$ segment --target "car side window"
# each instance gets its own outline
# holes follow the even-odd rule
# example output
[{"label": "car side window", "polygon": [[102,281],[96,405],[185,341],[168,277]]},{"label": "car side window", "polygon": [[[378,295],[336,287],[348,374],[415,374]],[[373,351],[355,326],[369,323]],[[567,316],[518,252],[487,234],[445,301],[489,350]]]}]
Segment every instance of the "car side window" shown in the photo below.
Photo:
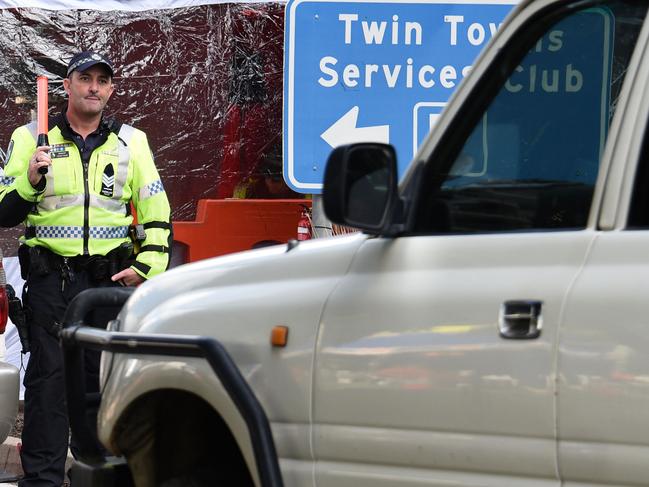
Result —
[{"label": "car side window", "polygon": [[616,1],[597,3],[589,8],[571,13],[549,27],[533,44],[520,63],[511,70],[509,77],[460,148],[446,164],[431,160],[432,170],[428,172],[432,188],[428,197],[423,199],[425,219],[418,224],[418,232],[459,233],[579,229],[586,226],[602,154],[630,59],[647,11],[647,2]]},{"label": "car side window", "polygon": [[645,132],[640,156],[634,179],[634,187],[626,226],[625,230],[645,230],[649,229],[649,133]]}]

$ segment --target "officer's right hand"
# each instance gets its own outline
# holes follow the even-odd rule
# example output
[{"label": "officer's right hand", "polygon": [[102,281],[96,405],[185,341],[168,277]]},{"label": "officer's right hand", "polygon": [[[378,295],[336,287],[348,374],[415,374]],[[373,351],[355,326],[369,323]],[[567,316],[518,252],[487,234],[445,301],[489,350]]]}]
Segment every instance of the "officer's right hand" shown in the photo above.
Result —
[{"label": "officer's right hand", "polygon": [[36,187],[44,176],[38,172],[40,167],[49,166],[53,163],[52,162],[48,152],[51,148],[48,146],[41,146],[36,149],[29,162],[28,178],[32,186]]}]

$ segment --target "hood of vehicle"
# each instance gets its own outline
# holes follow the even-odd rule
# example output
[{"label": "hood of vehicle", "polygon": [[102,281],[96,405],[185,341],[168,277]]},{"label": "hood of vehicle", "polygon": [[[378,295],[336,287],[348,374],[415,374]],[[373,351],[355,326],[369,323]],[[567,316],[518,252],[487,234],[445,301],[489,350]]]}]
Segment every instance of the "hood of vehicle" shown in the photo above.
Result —
[{"label": "hood of vehicle", "polygon": [[150,321],[159,319],[164,310],[168,314],[174,310],[187,306],[188,300],[209,299],[209,293],[219,292],[218,288],[247,287],[253,285],[257,288],[272,292],[273,287],[287,281],[305,281],[316,278],[328,278],[345,275],[355,252],[369,236],[361,234],[304,241],[291,249],[286,245],[273,246],[219,257],[177,267],[166,272],[142,284],[133,294],[123,308],[119,317],[119,330],[126,332],[144,331]]}]

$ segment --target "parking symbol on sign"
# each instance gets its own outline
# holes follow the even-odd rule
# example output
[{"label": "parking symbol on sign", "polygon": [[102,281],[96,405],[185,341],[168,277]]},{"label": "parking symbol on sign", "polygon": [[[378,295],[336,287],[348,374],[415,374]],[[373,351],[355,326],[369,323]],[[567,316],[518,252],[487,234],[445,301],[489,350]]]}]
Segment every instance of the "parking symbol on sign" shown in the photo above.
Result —
[{"label": "parking symbol on sign", "polygon": [[414,157],[419,147],[436,123],[446,103],[442,102],[419,102],[414,106],[413,113],[413,151],[412,156]]}]

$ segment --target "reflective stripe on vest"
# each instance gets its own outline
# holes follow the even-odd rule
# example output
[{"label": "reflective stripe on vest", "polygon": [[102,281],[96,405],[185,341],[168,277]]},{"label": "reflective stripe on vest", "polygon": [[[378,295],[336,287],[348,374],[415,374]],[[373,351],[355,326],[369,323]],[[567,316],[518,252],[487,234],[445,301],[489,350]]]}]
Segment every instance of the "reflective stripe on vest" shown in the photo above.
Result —
[{"label": "reflective stripe on vest", "polygon": [[37,121],[34,121],[27,124],[25,126],[29,131],[33,137],[35,142],[36,140],[37,142],[38,135],[37,131],[38,131]]},{"label": "reflective stripe on vest", "polygon": [[[27,228],[34,233],[35,237],[40,239],[51,238],[83,239],[83,226],[28,226]],[[89,229],[89,235],[91,239],[114,239],[125,238],[128,236],[129,226],[118,227],[96,226],[91,226]]]},{"label": "reflective stripe on vest", "polygon": [[15,180],[16,179],[15,177],[3,176],[1,177],[0,178],[0,185],[8,186],[12,184]]},{"label": "reflective stripe on vest", "polygon": [[120,129],[118,135],[118,165],[115,177],[115,183],[113,195],[113,198],[117,199],[121,198],[123,194],[123,190],[127,180],[129,163],[130,161],[130,151],[128,147],[135,132],[135,128],[129,125],[123,124]]},{"label": "reflective stripe on vest", "polygon": [[162,184],[161,180],[157,180],[141,188],[139,192],[139,199],[144,200],[154,195],[159,193],[164,192],[164,188]]},{"label": "reflective stripe on vest", "polygon": [[[51,211],[67,207],[84,206],[84,194],[77,194],[79,195],[47,196],[39,203],[39,207],[47,211]],[[97,208],[106,210],[112,212],[126,215],[126,203],[119,200],[103,198],[91,193],[89,196],[89,206],[92,208]]]}]

